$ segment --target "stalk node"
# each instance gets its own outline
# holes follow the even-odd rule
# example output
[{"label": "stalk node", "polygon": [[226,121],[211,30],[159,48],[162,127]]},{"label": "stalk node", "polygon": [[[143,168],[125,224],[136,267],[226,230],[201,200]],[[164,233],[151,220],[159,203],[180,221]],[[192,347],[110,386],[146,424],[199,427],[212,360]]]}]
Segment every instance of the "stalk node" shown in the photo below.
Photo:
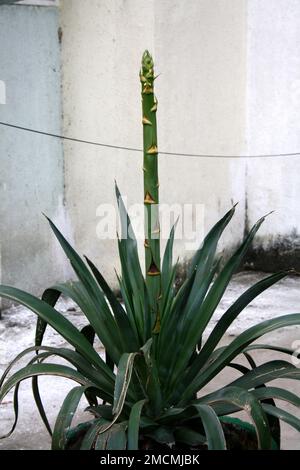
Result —
[{"label": "stalk node", "polygon": [[152,257],[152,261],[150,266],[147,272],[148,275],[151,276],[159,276],[161,274],[160,271],[156,265]]},{"label": "stalk node", "polygon": [[146,94],[153,94],[153,87],[147,83],[145,83],[143,88],[143,92],[141,93]]},{"label": "stalk node", "polygon": [[151,194],[147,191],[145,196],[144,203],[147,204],[156,204],[156,201],[152,198]]},{"label": "stalk node", "polygon": [[152,122],[144,116],[142,119],[142,124],[147,125],[151,125],[152,127]]},{"label": "stalk node", "polygon": [[153,145],[147,150],[147,154],[151,155],[156,154],[158,153],[158,149],[156,145],[155,144]]}]

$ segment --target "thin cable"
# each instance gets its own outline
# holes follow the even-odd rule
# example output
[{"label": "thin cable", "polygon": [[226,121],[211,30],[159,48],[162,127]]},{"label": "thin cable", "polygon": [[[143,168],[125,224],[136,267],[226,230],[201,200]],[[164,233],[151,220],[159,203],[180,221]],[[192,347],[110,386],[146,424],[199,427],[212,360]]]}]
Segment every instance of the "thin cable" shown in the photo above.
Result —
[{"label": "thin cable", "polygon": [[69,137],[57,134],[51,133],[46,132],[28,128],[3,122],[0,121],[0,125],[25,131],[37,134],[44,135],[69,141],[73,141],[75,142],[98,146],[117,149],[124,150],[139,152],[143,151],[141,149],[119,146],[110,144],[106,144],[102,143],[79,139],[77,138]]},{"label": "thin cable", "polygon": [[[16,129],[60,139],[80,143],[108,148],[110,148],[135,152],[141,152],[144,150],[136,148],[121,146],[80,139],[42,131],[12,124],[0,121],[0,125]],[[300,152],[287,153],[267,154],[245,155],[231,155],[209,154],[180,153],[175,152],[158,151],[160,155],[179,156],[187,157],[210,158],[226,158],[231,159],[254,158],[270,158],[279,157],[300,156]]]}]

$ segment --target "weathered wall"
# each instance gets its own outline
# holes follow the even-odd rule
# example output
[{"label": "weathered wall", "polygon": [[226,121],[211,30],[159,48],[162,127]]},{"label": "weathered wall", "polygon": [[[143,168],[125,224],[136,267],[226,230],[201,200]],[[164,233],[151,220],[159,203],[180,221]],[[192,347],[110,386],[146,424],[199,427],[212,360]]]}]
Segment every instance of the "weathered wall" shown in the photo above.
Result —
[{"label": "weathered wall", "polygon": [[[297,152],[300,146],[300,3],[296,0],[252,0],[248,2],[247,77],[247,134],[248,150],[250,154]],[[300,184],[299,180],[300,168],[300,159],[296,157],[285,157],[281,158],[248,160],[247,168],[247,217],[248,225],[252,224],[261,216],[273,210],[274,214],[270,215],[260,230],[251,259],[257,268],[273,270],[282,267],[293,266],[300,270]]]},{"label": "weathered wall", "polygon": [[[0,126],[0,219],[1,283],[14,285],[38,293],[50,283],[65,276],[61,258],[57,256],[57,245],[42,214],[42,211],[63,223],[63,168],[62,147],[60,141]],[[57,33],[58,25],[58,10],[54,8],[43,8],[24,6],[0,6],[0,77],[6,84],[6,104],[0,104],[0,120],[34,128],[60,132],[61,112],[60,79],[60,57]]]},{"label": "weathered wall", "polygon": [[[0,38],[2,46],[0,52],[0,106],[1,120],[90,140],[135,147],[142,147],[140,93],[138,73],[142,51],[147,47],[154,55],[157,73],[162,73],[155,83],[158,98],[159,149],[173,152],[235,154],[297,151],[300,146],[300,81],[299,28],[300,8],[297,0],[213,0],[189,0],[188,4],[180,0],[88,0],[62,0],[59,7],[0,6]],[[73,240],[79,251],[94,258],[110,281],[114,278],[113,270],[118,264],[115,240],[100,240],[96,233],[99,217],[97,210],[101,204],[114,202],[114,177],[130,204],[142,201],[142,154],[72,143],[0,127],[0,198],[1,280],[38,293],[51,282],[70,277],[70,272],[40,212],[45,212],[55,219],[69,239]],[[300,162],[298,158],[238,160],[204,159],[161,155],[160,160],[161,203],[204,204],[204,226],[198,227],[201,235],[235,202],[240,201],[235,218],[225,235],[225,245],[232,247],[241,239],[244,233],[263,213],[276,209],[260,231],[260,237],[250,261],[260,268],[277,269],[282,253],[286,256],[281,265],[297,265],[294,250],[300,246],[298,231],[300,218],[298,173]],[[189,256],[184,241],[177,240],[176,251],[183,259]]]},{"label": "weathered wall", "polygon": [[[136,147],[142,147],[140,91],[138,73],[142,53],[147,47],[154,55],[157,73],[162,73],[156,82],[156,93],[158,97],[159,149],[168,151],[198,153],[240,153],[244,152],[246,73],[246,2],[239,0],[197,0],[189,1],[189,7],[180,0],[150,0],[146,3],[135,0],[89,0],[89,9],[81,0],[70,0],[61,4],[62,50],[64,110],[64,133],[85,139]],[[96,214],[99,204],[114,202],[114,178],[116,178],[123,194],[127,196],[129,203],[142,202],[142,156],[138,154],[65,142],[64,147],[66,176],[66,200],[78,250],[94,258],[108,277],[112,278],[117,261],[115,240],[99,240],[96,235],[96,227],[99,219]],[[161,203],[204,203],[205,230],[235,202],[240,201],[236,217],[225,238],[231,246],[240,240],[244,231],[244,161],[212,160],[182,157],[160,156]],[[185,256],[184,242],[177,241],[177,254]]]}]

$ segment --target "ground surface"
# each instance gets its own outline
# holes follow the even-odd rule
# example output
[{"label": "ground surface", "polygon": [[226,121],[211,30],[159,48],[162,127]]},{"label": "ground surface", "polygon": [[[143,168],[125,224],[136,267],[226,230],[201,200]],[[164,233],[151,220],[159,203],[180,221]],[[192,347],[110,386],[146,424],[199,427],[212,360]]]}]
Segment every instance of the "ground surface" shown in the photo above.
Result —
[{"label": "ground surface", "polygon": [[[224,340],[225,344],[229,343],[234,337],[255,323],[283,314],[300,312],[300,277],[292,277],[282,281],[263,294],[248,307],[233,324]],[[33,403],[30,381],[24,381],[20,388],[20,412],[18,425],[13,435],[6,439],[0,441],[0,449],[48,449],[50,445],[50,440]],[[22,350],[33,345],[36,316],[24,308],[16,307],[4,312],[3,318],[0,322],[0,372],[4,370],[8,363]],[[68,390],[73,386],[72,382],[54,377],[42,377],[40,380],[41,390],[48,416],[53,424],[61,403]],[[244,272],[237,275],[228,289],[212,322],[210,329],[223,312],[245,289],[266,275],[261,273]],[[294,327],[275,332],[264,338],[262,342],[291,347],[295,341],[300,341],[300,328]],[[0,436],[8,431],[13,422],[12,401],[11,392],[4,400],[0,408]],[[65,301],[61,301],[57,308],[68,317],[76,326],[81,327],[86,324],[85,319],[72,303]],[[286,449],[300,449],[300,442],[299,433],[288,426],[283,425],[282,432],[283,436],[282,447]],[[216,387],[227,383],[233,378],[237,376],[237,372],[227,368],[225,372],[207,386],[206,391],[211,391]],[[46,334],[44,343],[50,346],[65,345],[64,341],[50,328]],[[273,381],[271,385],[279,385],[294,392],[300,396],[300,383],[288,380]],[[266,351],[252,353],[258,364],[264,362],[275,359],[274,353]],[[284,409],[300,416],[299,410],[291,406],[284,404]],[[77,419],[80,423],[87,414],[82,411],[86,405],[82,403],[81,410]],[[276,358],[290,360],[289,357],[277,354]],[[21,360],[20,365],[27,361]],[[101,351],[100,344],[97,349]]]}]

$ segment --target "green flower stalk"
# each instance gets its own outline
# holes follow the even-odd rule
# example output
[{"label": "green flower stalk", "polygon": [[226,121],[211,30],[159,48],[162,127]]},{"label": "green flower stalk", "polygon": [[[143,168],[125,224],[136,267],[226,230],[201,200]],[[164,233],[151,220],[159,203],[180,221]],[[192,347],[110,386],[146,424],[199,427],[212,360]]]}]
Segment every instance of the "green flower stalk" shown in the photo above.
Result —
[{"label": "green flower stalk", "polygon": [[144,156],[143,161],[144,183],[145,223],[145,259],[146,283],[151,299],[151,305],[155,310],[157,321],[155,327],[156,332],[159,327],[159,302],[161,294],[160,243],[159,204],[158,158],[157,133],[156,113],[157,109],[157,100],[154,94],[154,65],[152,57],[147,50],[143,54],[140,74],[142,101],[143,146]]}]

